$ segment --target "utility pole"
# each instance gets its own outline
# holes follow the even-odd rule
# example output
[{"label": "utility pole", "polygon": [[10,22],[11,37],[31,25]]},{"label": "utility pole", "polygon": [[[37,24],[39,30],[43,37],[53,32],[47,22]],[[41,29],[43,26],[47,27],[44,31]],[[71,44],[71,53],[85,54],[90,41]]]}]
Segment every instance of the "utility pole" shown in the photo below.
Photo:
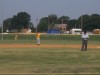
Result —
[{"label": "utility pole", "polygon": [[38,19],[36,17],[36,34],[38,31],[37,32],[38,23]]},{"label": "utility pole", "polygon": [[4,19],[3,13],[4,9],[3,11],[3,0],[1,0],[1,19],[2,31],[2,38],[1,38],[3,41],[3,17]]},{"label": "utility pole", "polygon": [[28,28],[31,29],[30,26],[31,28],[31,22],[29,20],[29,24]]},{"label": "utility pole", "polygon": [[63,21],[64,21],[62,18],[62,23],[63,25]]},{"label": "utility pole", "polygon": [[81,29],[83,29],[83,16],[81,16]]},{"label": "utility pole", "polygon": [[50,28],[50,24],[49,15],[48,17],[48,32]]}]

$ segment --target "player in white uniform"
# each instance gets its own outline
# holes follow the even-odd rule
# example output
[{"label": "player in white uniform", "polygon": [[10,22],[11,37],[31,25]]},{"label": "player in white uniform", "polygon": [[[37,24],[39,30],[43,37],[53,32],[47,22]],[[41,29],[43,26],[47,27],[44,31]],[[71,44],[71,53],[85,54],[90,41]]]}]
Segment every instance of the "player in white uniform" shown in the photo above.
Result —
[{"label": "player in white uniform", "polygon": [[82,46],[81,50],[84,51],[88,50],[87,49],[88,42],[89,36],[87,32],[85,30],[82,34],[81,39],[82,37]]}]

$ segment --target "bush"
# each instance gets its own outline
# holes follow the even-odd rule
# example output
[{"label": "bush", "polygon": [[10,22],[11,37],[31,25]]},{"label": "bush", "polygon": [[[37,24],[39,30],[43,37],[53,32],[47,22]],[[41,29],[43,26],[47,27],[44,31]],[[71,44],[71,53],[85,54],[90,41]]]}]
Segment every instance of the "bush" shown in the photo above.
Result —
[{"label": "bush", "polygon": [[[54,35],[44,34],[46,35],[42,34],[41,35],[41,40],[81,40],[81,35]],[[15,40],[15,36],[17,35],[17,40],[32,40],[36,39],[35,34],[3,34],[3,39],[6,40]],[[100,41],[100,35],[90,35],[90,40],[95,40]],[[2,38],[2,34],[0,34],[0,40]]]}]

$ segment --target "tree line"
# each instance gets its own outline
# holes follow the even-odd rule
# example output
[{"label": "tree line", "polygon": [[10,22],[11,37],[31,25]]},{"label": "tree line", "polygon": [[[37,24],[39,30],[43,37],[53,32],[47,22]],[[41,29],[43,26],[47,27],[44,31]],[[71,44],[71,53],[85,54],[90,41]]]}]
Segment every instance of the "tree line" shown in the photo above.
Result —
[{"label": "tree line", "polygon": [[95,29],[100,29],[100,15],[98,14],[94,14],[90,15],[86,14],[81,16],[77,19],[70,19],[70,17],[69,16],[65,16],[57,17],[57,15],[53,14],[52,14],[47,17],[41,18],[38,26],[38,30],[41,31],[47,31],[48,29],[48,27],[52,29],[53,28],[55,24],[63,24],[61,23],[69,25],[67,26],[67,30],[69,30],[73,28],[81,28],[82,30],[93,31]]},{"label": "tree line", "polygon": [[[9,18],[3,21],[3,28],[4,30],[3,29],[4,33],[7,29],[8,30],[10,31],[17,30],[18,33],[19,31],[20,33],[21,29],[26,29],[30,28],[32,31],[33,33],[36,29],[40,32],[47,32],[49,28],[50,29],[53,29],[56,23],[57,24],[67,24],[67,30],[69,30],[73,28],[82,28],[82,30],[93,31],[95,29],[100,29],[100,15],[98,14],[94,14],[90,15],[86,14],[81,16],[77,19],[70,19],[70,17],[68,16],[63,16],[59,17],[55,14],[47,15],[49,16],[41,18],[36,28],[35,28],[33,23],[31,22],[31,18],[30,14],[29,14],[26,12],[20,12],[16,15],[15,15],[11,18]],[[2,27],[0,27],[0,32],[2,28]]]},{"label": "tree line", "polygon": [[[30,14],[29,14],[26,12],[20,12],[16,15],[15,15],[11,18],[9,18],[3,21],[3,32],[7,32],[5,31],[8,30],[11,32],[16,32],[14,31],[19,32],[22,30],[20,29],[26,29],[31,28],[33,31],[35,29],[33,24],[34,23],[30,22],[31,18]],[[0,29],[2,30],[2,26]]]}]

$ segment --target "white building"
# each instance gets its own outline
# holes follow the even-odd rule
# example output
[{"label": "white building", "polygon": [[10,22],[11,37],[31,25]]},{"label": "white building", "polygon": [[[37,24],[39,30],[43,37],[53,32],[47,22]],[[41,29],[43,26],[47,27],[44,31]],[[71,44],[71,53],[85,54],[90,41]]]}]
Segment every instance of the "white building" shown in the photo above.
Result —
[{"label": "white building", "polygon": [[71,29],[70,32],[72,34],[81,34],[82,33],[82,29]]}]

